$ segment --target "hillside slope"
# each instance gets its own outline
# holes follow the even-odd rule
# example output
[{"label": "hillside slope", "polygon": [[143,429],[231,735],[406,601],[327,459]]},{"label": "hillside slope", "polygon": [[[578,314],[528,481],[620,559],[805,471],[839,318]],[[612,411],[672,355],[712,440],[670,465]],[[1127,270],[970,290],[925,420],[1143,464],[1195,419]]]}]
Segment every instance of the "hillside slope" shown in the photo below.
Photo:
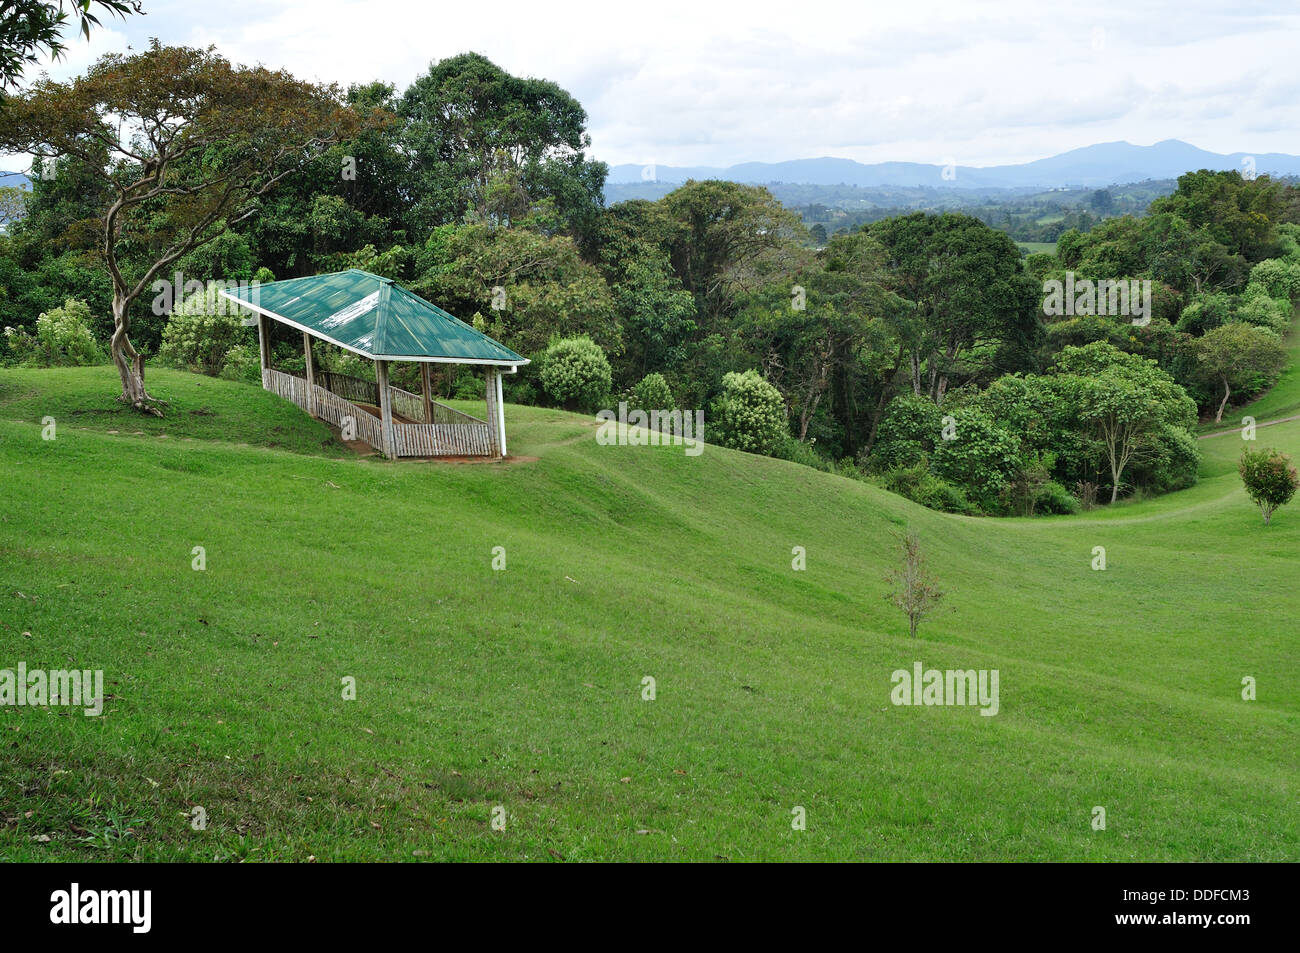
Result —
[{"label": "hillside slope", "polygon": [[[1297,552],[1300,504],[1283,509],[1266,530],[1233,471],[1239,440],[1207,439],[1202,483],[1161,499],[1063,519],[983,520],[933,513],[863,483],[715,447],[691,458],[676,448],[598,447],[593,421],[556,411],[508,406],[511,451],[536,462],[469,466],[360,459],[330,449],[315,422],[252,386],[159,374],[174,403],[169,421],[127,428],[77,411],[113,393],[112,369],[0,374],[0,668],[103,668],[110,698],[98,719],[62,708],[0,707],[0,859],[441,859],[446,858],[1300,860]],[[890,705],[892,671],[924,667],[1000,671],[1000,711]],[[909,640],[904,619],[886,599],[899,531],[918,529],[949,606]],[[1260,443],[1300,452],[1300,421],[1261,430]],[[60,421],[56,441],[40,439],[44,412]],[[1242,676],[1258,679],[1258,701],[1241,700]],[[791,570],[791,547],[806,547],[807,571]],[[1107,830],[1090,829],[1094,805],[1107,808]],[[1106,547],[1107,571],[1091,570],[1094,546]],[[807,831],[791,830],[793,808],[807,809]],[[251,447],[270,418],[284,431]],[[193,547],[205,547],[206,570],[191,569]],[[356,701],[341,698],[344,677],[356,678]],[[506,571],[492,571],[495,546],[506,549]],[[191,829],[193,808],[205,809],[207,830]],[[504,831],[489,823],[497,804],[508,814]],[[656,699],[642,700],[644,677],[655,679]]]}]

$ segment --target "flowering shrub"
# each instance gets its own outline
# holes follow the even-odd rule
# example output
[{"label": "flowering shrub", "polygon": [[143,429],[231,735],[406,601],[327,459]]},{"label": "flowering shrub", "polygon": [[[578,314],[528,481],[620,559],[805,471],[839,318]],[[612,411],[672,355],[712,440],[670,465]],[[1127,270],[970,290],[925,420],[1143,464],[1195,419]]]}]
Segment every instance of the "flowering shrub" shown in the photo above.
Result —
[{"label": "flowering shrub", "polygon": [[31,366],[82,366],[103,363],[106,355],[88,327],[91,319],[89,307],[85,302],[69,298],[64,305],[38,316],[35,335],[12,327],[6,327],[4,331],[9,347],[20,364]]},{"label": "flowering shrub", "polygon": [[756,371],[751,369],[743,373],[732,372],[725,375],[723,381],[723,394],[714,402],[712,429],[721,445],[754,453],[769,454],[776,448],[783,437],[788,435],[788,420],[785,406],[779,391]]}]

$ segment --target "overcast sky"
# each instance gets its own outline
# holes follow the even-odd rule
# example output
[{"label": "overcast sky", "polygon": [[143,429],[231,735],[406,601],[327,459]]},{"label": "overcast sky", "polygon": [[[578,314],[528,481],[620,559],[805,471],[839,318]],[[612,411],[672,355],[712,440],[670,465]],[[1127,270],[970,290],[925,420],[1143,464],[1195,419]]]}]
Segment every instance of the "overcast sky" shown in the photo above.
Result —
[{"label": "overcast sky", "polygon": [[981,165],[1028,161],[1089,144],[1123,139],[1140,145],[1174,137],[1215,152],[1300,152],[1300,2],[1222,2],[992,3],[943,0],[733,2],[657,0],[594,3],[497,0],[450,3],[407,0],[143,0],[146,16],[110,21],[89,43],[76,36],[67,59],[49,68],[55,77],[73,76],[106,50],[140,49],[152,35],[168,44],[213,45],[234,61],[286,68],[300,77],[347,83],[383,79],[403,89],[434,60],[472,49],[512,72],[549,79],[569,90],[588,111],[594,156],[613,164],[714,165],[823,156]]}]

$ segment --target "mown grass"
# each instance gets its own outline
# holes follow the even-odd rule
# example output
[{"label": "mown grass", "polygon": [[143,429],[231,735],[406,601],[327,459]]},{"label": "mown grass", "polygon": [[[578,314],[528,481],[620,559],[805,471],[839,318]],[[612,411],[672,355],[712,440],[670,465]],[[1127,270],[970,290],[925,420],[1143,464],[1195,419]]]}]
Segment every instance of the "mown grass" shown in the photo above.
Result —
[{"label": "mown grass", "polygon": [[[714,447],[693,458],[674,448],[598,447],[593,421],[555,411],[508,406],[511,451],[536,462],[464,466],[360,459],[326,443],[319,424],[253,387],[156,373],[178,412],[158,424],[133,417],[109,427],[76,410],[112,402],[113,372],[104,369],[0,374],[0,668],[103,668],[110,697],[98,719],[63,708],[0,708],[0,859],[814,859],[1295,860],[1300,857],[1296,611],[1300,504],[1281,510],[1266,529],[1232,471],[1240,439],[1205,439],[1204,480],[1190,491],[1072,518],[979,520],[933,513],[863,483]],[[991,718],[972,708],[891,706],[891,672],[918,661],[932,668],[999,669],[1001,712]],[[948,604],[912,641],[886,594],[899,531],[918,529]],[[1261,443],[1300,450],[1300,422],[1261,430]],[[220,420],[186,414],[198,386]],[[1258,701],[1241,700],[1242,677],[1258,678]],[[791,547],[807,547],[807,571],[791,570]],[[44,414],[59,421],[56,441],[40,439]],[[1093,806],[1107,808],[1107,830],[1091,830]],[[1094,546],[1107,548],[1107,571],[1091,570]],[[807,809],[807,831],[791,830],[794,807]],[[206,571],[191,569],[193,546],[206,548]],[[507,570],[492,571],[493,547],[505,547]],[[206,809],[207,830],[191,829],[193,807]],[[356,678],[357,700],[342,699],[342,678]],[[656,679],[656,700],[642,700],[644,677]],[[504,831],[490,825],[497,805],[508,814]]]}]

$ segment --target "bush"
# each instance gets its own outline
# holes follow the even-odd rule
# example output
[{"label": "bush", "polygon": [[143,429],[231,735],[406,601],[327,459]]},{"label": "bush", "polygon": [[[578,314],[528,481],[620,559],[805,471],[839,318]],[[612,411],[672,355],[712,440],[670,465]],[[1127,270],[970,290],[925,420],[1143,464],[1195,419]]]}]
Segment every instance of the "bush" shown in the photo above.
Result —
[{"label": "bush", "polygon": [[978,508],[971,503],[964,491],[930,472],[925,463],[912,466],[896,468],[882,475],[879,480],[882,487],[928,508],[945,512],[972,515],[978,514]]},{"label": "bush", "polygon": [[612,382],[612,371],[603,350],[589,336],[582,336],[554,340],[542,356],[539,378],[544,391],[554,400],[569,410],[594,410],[608,397]]},{"label": "bush", "polygon": [[1179,331],[1195,334],[1200,334],[1231,320],[1232,300],[1229,295],[1219,292],[1198,295],[1185,307],[1175,327]]},{"label": "bush", "polygon": [[760,454],[770,454],[778,445],[782,438],[789,435],[786,409],[779,391],[753,369],[741,373],[731,372],[723,377],[723,394],[714,402],[712,428],[722,446]]},{"label": "bush", "polygon": [[1265,525],[1269,525],[1274,511],[1292,499],[1300,485],[1300,475],[1288,455],[1271,448],[1254,451],[1247,448],[1243,451],[1239,464],[1239,471],[1248,495],[1262,509]]},{"label": "bush", "polygon": [[486,400],[487,381],[484,377],[471,372],[458,375],[453,385],[452,395],[455,399],[466,400]]},{"label": "bush", "polygon": [[894,398],[888,406],[880,425],[870,459],[872,469],[879,472],[915,466],[925,461],[942,434],[944,413],[926,397],[905,394]]},{"label": "bush", "polygon": [[961,408],[954,412],[954,439],[937,441],[934,450],[932,464],[935,475],[962,488],[974,502],[987,512],[994,513],[1003,511],[1004,489],[1014,483],[1022,468],[1020,439],[998,427],[990,416],[975,408]]},{"label": "bush", "polygon": [[1075,513],[1079,507],[1079,501],[1061,484],[1055,480],[1046,482],[1039,490],[1036,503],[1037,511],[1041,513],[1062,515]]},{"label": "bush", "polygon": [[[810,444],[801,441],[788,434],[777,441],[770,454],[773,457],[827,472],[831,472],[833,468],[833,463],[820,455]],[[853,476],[861,476],[855,466]]]},{"label": "bush", "polygon": [[630,408],[645,410],[671,410],[676,409],[670,387],[661,373],[650,373],[634,386],[629,396]]},{"label": "bush", "polygon": [[1276,298],[1270,297],[1257,285],[1247,289],[1234,312],[1234,320],[1266,328],[1280,334],[1284,334],[1290,326],[1292,310],[1290,299],[1285,297]]},{"label": "bush", "polygon": [[257,383],[261,382],[260,354],[257,348],[246,344],[239,344],[230,348],[226,353],[220,375],[224,379]]},{"label": "bush", "polygon": [[220,297],[216,283],[210,283],[203,292],[193,294],[182,302],[179,308],[174,307],[162,335],[162,345],[159,352],[159,359],[175,366],[198,371],[213,376],[221,375],[228,352],[236,345],[249,343],[250,333],[242,324],[238,306]]},{"label": "bush", "polygon": [[59,366],[83,366],[104,363],[105,352],[96,341],[89,327],[91,319],[89,307],[84,301],[68,298],[62,307],[53,309],[38,316],[35,336],[21,330],[10,327],[5,328],[5,335],[10,349],[18,362],[30,366],[52,367]]}]

